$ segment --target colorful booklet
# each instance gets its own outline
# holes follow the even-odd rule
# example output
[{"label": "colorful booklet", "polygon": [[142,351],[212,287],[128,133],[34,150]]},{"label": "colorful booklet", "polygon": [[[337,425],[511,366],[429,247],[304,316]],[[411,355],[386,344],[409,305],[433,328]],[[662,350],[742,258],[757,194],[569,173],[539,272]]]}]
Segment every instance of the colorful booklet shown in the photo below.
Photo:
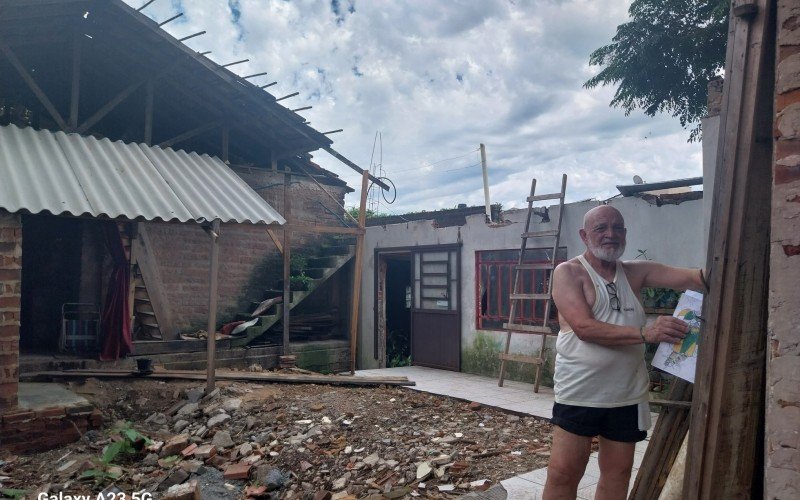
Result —
[{"label": "colorful booklet", "polygon": [[652,366],[688,381],[694,384],[698,346],[698,342],[700,330],[700,319],[703,297],[701,293],[687,290],[680,298],[673,316],[689,323],[690,330],[682,342],[675,344],[663,342],[659,345],[652,362]]}]

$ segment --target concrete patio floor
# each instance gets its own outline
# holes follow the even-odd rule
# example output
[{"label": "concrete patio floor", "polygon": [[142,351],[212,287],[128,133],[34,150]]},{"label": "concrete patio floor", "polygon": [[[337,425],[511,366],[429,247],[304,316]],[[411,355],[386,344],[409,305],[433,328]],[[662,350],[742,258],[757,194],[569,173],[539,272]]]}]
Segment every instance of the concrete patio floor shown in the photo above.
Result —
[{"label": "concrete patio floor", "polygon": [[[407,389],[437,394],[470,401],[520,414],[526,414],[547,419],[552,418],[553,392],[550,387],[540,387],[539,393],[534,393],[532,384],[506,380],[503,387],[498,386],[497,379],[469,374],[416,366],[356,371],[356,375],[367,376],[405,376],[417,384]],[[546,467],[500,481],[508,492],[508,500],[531,500],[541,498],[546,476]],[[593,500],[600,473],[596,452],[590,456],[584,477],[579,485],[578,499]],[[631,481],[632,485],[646,448],[650,439],[637,443]]]}]

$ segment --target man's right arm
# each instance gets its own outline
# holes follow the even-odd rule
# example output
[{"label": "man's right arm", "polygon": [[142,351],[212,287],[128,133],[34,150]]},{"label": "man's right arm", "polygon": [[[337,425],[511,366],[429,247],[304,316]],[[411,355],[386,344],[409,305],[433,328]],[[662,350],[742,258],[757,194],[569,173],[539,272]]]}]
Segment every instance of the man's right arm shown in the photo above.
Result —
[{"label": "man's right arm", "polygon": [[[567,262],[559,265],[555,270],[553,276],[553,299],[559,313],[581,340],[608,346],[632,345],[643,342],[640,328],[636,327],[616,325],[596,320],[586,299],[582,286],[582,279],[578,273],[582,271],[574,262]],[[658,342],[665,341],[673,343],[679,342],[688,331],[688,326],[682,321],[672,317],[662,316],[652,325],[645,329],[644,336],[647,342]]]}]

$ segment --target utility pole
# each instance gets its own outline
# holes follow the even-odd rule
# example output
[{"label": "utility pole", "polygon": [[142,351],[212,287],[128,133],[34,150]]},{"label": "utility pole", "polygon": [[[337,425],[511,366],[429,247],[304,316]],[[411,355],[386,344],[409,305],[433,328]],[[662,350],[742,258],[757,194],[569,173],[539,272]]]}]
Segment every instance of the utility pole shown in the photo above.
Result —
[{"label": "utility pole", "polygon": [[492,220],[490,196],[489,192],[488,175],[488,170],[486,158],[486,154],[485,145],[481,142],[480,147],[481,162],[483,177],[483,182],[485,202],[485,208],[486,222],[489,223],[493,222]]}]

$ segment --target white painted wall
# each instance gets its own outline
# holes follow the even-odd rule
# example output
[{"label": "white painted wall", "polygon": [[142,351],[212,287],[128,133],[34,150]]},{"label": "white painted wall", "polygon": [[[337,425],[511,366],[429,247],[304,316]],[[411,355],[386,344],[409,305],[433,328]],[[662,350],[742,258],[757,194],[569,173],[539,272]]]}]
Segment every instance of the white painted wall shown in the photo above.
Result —
[{"label": "white painted wall", "polygon": [[[364,250],[361,319],[358,347],[358,367],[364,369],[378,367],[378,360],[374,359],[374,331],[375,249],[455,243],[462,242],[461,267],[462,297],[462,348],[471,345],[476,333],[475,251],[505,249],[519,249],[527,210],[504,211],[504,219],[512,222],[508,226],[492,227],[485,225],[483,213],[468,217],[465,226],[434,228],[430,220],[367,228]],[[627,247],[623,260],[635,259],[638,249],[646,250],[648,258],[670,265],[692,267],[700,267],[705,261],[705,254],[702,199],[658,207],[637,198],[614,199],[609,203],[619,209],[625,218],[628,230]],[[585,248],[578,234],[585,212],[599,204],[595,201],[566,204],[562,230],[561,246],[566,246],[569,258],[581,254]],[[531,354],[537,350],[542,337],[534,335],[516,335],[510,351]],[[532,224],[531,231],[555,229],[555,224]],[[555,222],[558,207],[550,207],[551,219]],[[536,246],[547,247],[552,243],[549,237]],[[490,332],[498,339],[505,339],[505,332]]]}]

